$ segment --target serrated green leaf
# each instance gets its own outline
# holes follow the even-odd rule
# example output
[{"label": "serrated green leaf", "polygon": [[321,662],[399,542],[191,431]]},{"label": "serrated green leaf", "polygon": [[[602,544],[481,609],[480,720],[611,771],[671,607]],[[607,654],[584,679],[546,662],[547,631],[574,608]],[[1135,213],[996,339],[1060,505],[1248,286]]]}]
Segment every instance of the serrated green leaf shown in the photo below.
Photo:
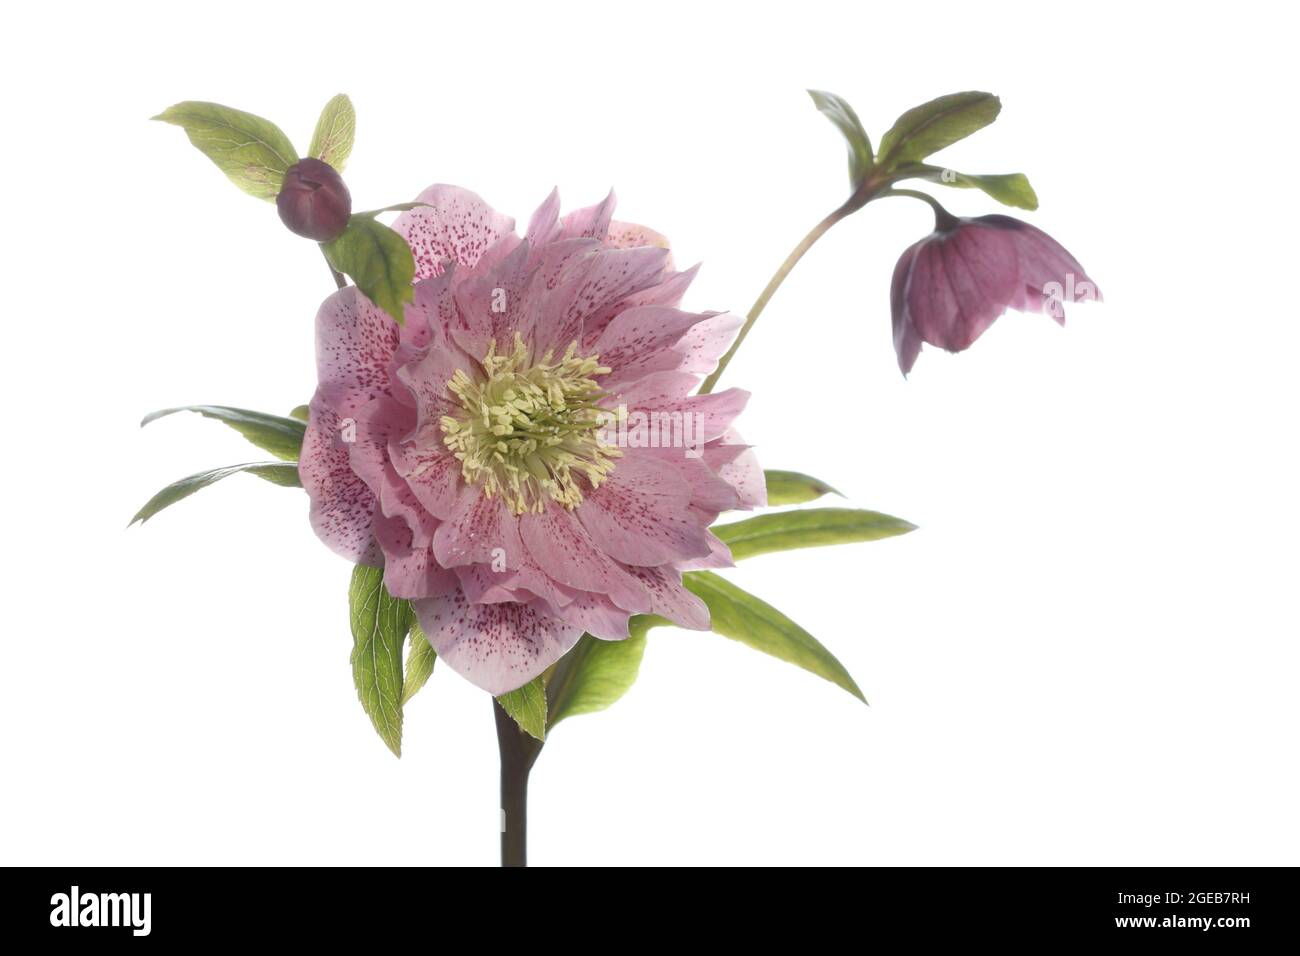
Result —
[{"label": "serrated green leaf", "polygon": [[299,405],[290,411],[289,417],[307,424],[310,419],[310,409],[308,405]]},{"label": "serrated green leaf", "polygon": [[696,571],[683,574],[683,584],[707,604],[711,614],[713,631],[781,660],[794,664],[839,686],[865,702],[865,697],[845,668],[827,649],[810,634],[776,609],[728,581],[710,572]]},{"label": "serrated green leaf", "polygon": [[845,138],[848,147],[850,182],[855,188],[867,176],[873,164],[873,154],[870,139],[854,111],[847,101],[835,94],[823,91],[809,90],[810,95],[818,110],[826,116]]},{"label": "serrated green leaf", "polygon": [[305,431],[303,423],[296,420],[240,408],[214,405],[192,405],[159,410],[149,414],[141,422],[142,427],[160,418],[184,411],[194,412],[209,418],[223,422],[240,433],[253,444],[285,461],[298,461]]},{"label": "serrated green leaf", "polygon": [[837,490],[820,480],[799,472],[776,470],[765,470],[765,477],[768,506],[777,506],[803,503],[814,500],[826,494],[840,494]]},{"label": "serrated green leaf", "polygon": [[1001,107],[999,98],[987,92],[969,91],[940,97],[905,112],[881,139],[879,154],[879,165],[891,171],[903,163],[919,161],[986,126],[995,120]]},{"label": "serrated green leaf", "polygon": [[135,514],[130,523],[145,522],[162,510],[202,489],[207,487],[233,474],[247,472],[274,484],[286,487],[302,487],[296,463],[280,462],[257,462],[228,466],[198,473],[174,482],[155,495]]},{"label": "serrated green leaf", "polygon": [[524,732],[539,740],[544,740],[547,724],[547,697],[543,679],[539,676],[521,687],[497,697],[497,701]]},{"label": "serrated green leaf", "polygon": [[217,165],[228,178],[248,194],[273,202],[280,190],[285,172],[299,159],[289,138],[272,122],[249,113],[209,102],[187,101],[172,106],[153,118],[183,128],[192,144]]},{"label": "serrated green leaf", "polygon": [[391,228],[365,215],[353,215],[346,230],[338,237],[321,245],[330,264],[335,269],[350,276],[361,292],[377,306],[390,314],[400,325],[403,321],[403,304],[413,300],[412,280],[416,271],[413,256],[407,242]]},{"label": "serrated green leaf", "polygon": [[410,626],[412,613],[408,601],[391,597],[384,586],[382,569],[357,564],[354,570],[349,590],[350,621],[354,642],[351,659],[354,682],[362,705],[379,735],[394,754],[401,757],[403,675],[402,646]]},{"label": "serrated green leaf", "polygon": [[1008,206],[1030,210],[1038,209],[1038,199],[1026,176],[1022,173],[971,175],[942,167],[926,164],[908,164],[898,170],[902,178],[917,178],[957,188],[973,188],[980,189],[992,198]]},{"label": "serrated green leaf", "polygon": [[400,703],[404,706],[424,685],[432,674],[436,658],[436,654],[412,613],[409,632],[410,636],[403,689]]},{"label": "serrated green leaf", "polygon": [[323,109],[312,137],[308,155],[324,161],[338,172],[342,173],[353,147],[356,117],[354,107],[346,94],[338,94],[331,99]]},{"label": "serrated green leaf", "polygon": [[575,645],[552,669],[546,684],[548,708],[547,730],[568,717],[607,709],[628,691],[637,678],[646,643],[646,633],[651,626],[670,623],[660,618],[638,616],[631,619],[629,638],[617,641],[600,640],[585,633]]},{"label": "serrated green leaf", "polygon": [[837,544],[871,541],[903,534],[915,530],[916,526],[906,521],[873,511],[839,508],[815,508],[764,514],[733,523],[713,526],[710,530],[727,545],[736,560],[778,551]]}]

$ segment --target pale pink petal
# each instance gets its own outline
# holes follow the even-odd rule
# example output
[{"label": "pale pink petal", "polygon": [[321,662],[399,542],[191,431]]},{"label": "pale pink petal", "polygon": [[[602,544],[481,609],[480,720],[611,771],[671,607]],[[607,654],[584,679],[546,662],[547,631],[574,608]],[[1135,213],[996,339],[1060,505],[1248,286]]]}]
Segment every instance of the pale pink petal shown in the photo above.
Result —
[{"label": "pale pink petal", "polygon": [[548,606],[547,610],[556,617],[571,625],[577,626],[593,636],[605,640],[620,640],[629,637],[629,612],[620,608],[603,595],[563,589],[568,592],[569,602],[561,607]]},{"label": "pale pink petal", "polygon": [[738,433],[731,429],[717,442],[711,443],[705,447],[703,457],[706,464],[723,480],[733,487],[737,494],[737,507],[746,510],[767,505],[766,483],[764,474],[756,456]]},{"label": "pale pink petal", "polygon": [[709,537],[710,552],[708,556],[696,559],[690,559],[680,563],[678,567],[680,571],[701,570],[708,570],[735,567],[735,562],[727,545],[710,532]]},{"label": "pale pink petal", "polygon": [[743,322],[740,316],[729,313],[711,314],[706,320],[693,325],[673,349],[684,356],[679,369],[701,375],[710,374],[715,368],[719,359],[730,346]]},{"label": "pale pink petal", "polygon": [[551,347],[558,353],[571,343],[581,341],[585,319],[632,294],[653,284],[662,272],[666,250],[652,248],[609,249],[593,252],[583,259],[577,273],[546,295],[538,320],[536,344],[540,353]]},{"label": "pale pink petal", "polygon": [[711,318],[715,313],[691,313],[660,306],[641,306],[622,312],[609,323],[593,345],[603,365],[610,367],[612,372],[602,383],[606,388],[623,387],[639,378],[654,372],[680,369],[683,363],[683,355],[673,349],[692,327]]},{"label": "pale pink petal", "polygon": [[418,622],[442,662],[481,688],[495,695],[503,694],[527,683],[556,661],[575,644],[583,632],[581,627],[566,624],[532,606],[517,603],[469,604],[463,593],[458,592],[448,596],[414,601],[413,606]]},{"label": "pale pink petal", "polygon": [[[642,225],[614,220],[610,222],[606,242],[612,248],[654,247],[670,250],[670,244],[667,238],[660,233]],[[671,253],[664,262],[665,271],[670,271],[674,268]]]}]

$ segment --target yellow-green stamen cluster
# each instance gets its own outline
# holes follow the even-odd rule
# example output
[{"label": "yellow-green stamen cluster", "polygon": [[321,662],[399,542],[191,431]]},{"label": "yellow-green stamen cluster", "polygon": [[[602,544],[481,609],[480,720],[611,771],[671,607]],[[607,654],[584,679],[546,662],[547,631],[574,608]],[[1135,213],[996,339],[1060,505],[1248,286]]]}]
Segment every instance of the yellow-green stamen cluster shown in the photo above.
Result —
[{"label": "yellow-green stamen cluster", "polygon": [[474,377],[458,369],[446,386],[464,411],[441,419],[444,443],[461,463],[463,477],[469,484],[480,485],[487,496],[501,495],[515,514],[543,512],[548,498],[572,510],[584,499],[577,477],[582,476],[593,489],[613,470],[618,449],[598,439],[604,411],[596,404],[604,395],[594,379],[611,371],[600,365],[597,356],[578,357],[575,341],[557,362],[551,349],[534,363],[520,335],[516,334],[512,352],[499,355],[493,340],[481,363],[485,376]]}]

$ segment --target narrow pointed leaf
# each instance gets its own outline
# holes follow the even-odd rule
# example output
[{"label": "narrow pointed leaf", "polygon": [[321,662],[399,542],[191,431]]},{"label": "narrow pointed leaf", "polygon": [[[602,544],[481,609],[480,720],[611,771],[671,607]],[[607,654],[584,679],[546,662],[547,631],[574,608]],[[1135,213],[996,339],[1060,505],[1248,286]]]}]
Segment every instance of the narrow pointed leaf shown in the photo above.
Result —
[{"label": "narrow pointed leaf", "polygon": [[272,483],[287,487],[301,487],[297,464],[284,462],[260,462],[241,464],[214,469],[188,476],[169,485],[150,499],[136,514],[130,523],[144,522],[171,505],[231,475],[245,471]]},{"label": "narrow pointed leaf", "polygon": [[424,685],[432,674],[436,658],[436,653],[412,615],[410,626],[410,635],[403,688],[400,703],[404,706]]},{"label": "narrow pointed leaf", "polygon": [[814,500],[826,494],[840,494],[837,490],[819,479],[798,472],[777,470],[766,470],[765,475],[768,507],[803,503]]},{"label": "narrow pointed leaf", "polygon": [[327,103],[318,120],[307,155],[324,161],[337,171],[342,172],[351,153],[355,134],[355,110],[347,94],[338,94]]},{"label": "narrow pointed leaf", "polygon": [[547,730],[568,717],[607,709],[628,691],[637,678],[646,643],[646,632],[652,625],[669,623],[659,618],[639,616],[632,618],[629,638],[617,641],[606,641],[584,634],[577,643],[551,670],[546,684],[548,707]]},{"label": "narrow pointed leaf", "polygon": [[286,135],[273,123],[255,115],[210,102],[186,101],[172,106],[153,118],[183,128],[191,142],[221,169],[229,179],[246,192],[261,199],[273,201],[279,192],[286,172],[298,159],[296,151]]},{"label": "narrow pointed leaf", "polygon": [[710,530],[727,545],[736,560],[778,551],[876,540],[903,534],[915,530],[916,526],[906,521],[873,511],[837,508],[816,508],[765,514],[733,523],[713,526]]},{"label": "narrow pointed leaf", "polygon": [[845,138],[848,147],[850,180],[853,186],[857,186],[870,170],[873,162],[873,153],[869,137],[851,106],[841,97],[825,91],[808,90],[818,110],[826,116]]},{"label": "narrow pointed leaf", "polygon": [[1038,209],[1038,199],[1026,176],[1021,173],[972,175],[941,167],[925,164],[909,164],[898,171],[906,174],[905,178],[917,178],[957,188],[971,188],[980,189],[992,198],[1008,206],[1029,210]]},{"label": "narrow pointed leaf", "polygon": [[351,277],[361,292],[377,306],[390,314],[400,325],[403,321],[403,304],[413,300],[412,282],[415,271],[413,255],[405,240],[391,228],[366,215],[353,215],[346,230],[337,238],[321,245],[332,268]]},{"label": "narrow pointed leaf", "polygon": [[382,569],[359,565],[354,570],[349,591],[350,620],[354,643],[351,660],[354,682],[362,705],[383,741],[395,755],[400,757],[402,726],[403,667],[402,646],[410,626],[412,614],[409,602],[391,597],[384,586]]},{"label": "narrow pointed leaf", "polygon": [[410,201],[370,210],[363,211],[354,213],[353,215],[359,217],[373,218],[383,213],[390,212],[402,212],[411,210],[422,207],[427,207],[431,204],[419,201]]},{"label": "narrow pointed leaf", "polygon": [[523,686],[498,697],[497,701],[524,732],[539,740],[544,740],[547,724],[547,698],[545,686],[542,678],[538,677]]},{"label": "narrow pointed leaf", "polygon": [[141,422],[142,427],[158,419],[183,411],[195,412],[206,417],[223,422],[240,433],[253,444],[285,461],[298,461],[306,427],[301,421],[240,408],[214,405],[192,405],[159,410],[147,415]]},{"label": "narrow pointed leaf", "polygon": [[994,121],[1002,108],[998,97],[986,92],[970,91],[943,96],[905,112],[882,138],[878,155],[880,166],[892,170],[902,163],[918,161],[966,137]]},{"label": "narrow pointed leaf", "polygon": [[845,668],[827,649],[810,634],[776,609],[728,581],[710,572],[699,571],[683,574],[683,584],[708,605],[712,618],[712,629],[717,633],[740,642],[769,655],[796,665],[837,685],[865,702],[865,697]]}]

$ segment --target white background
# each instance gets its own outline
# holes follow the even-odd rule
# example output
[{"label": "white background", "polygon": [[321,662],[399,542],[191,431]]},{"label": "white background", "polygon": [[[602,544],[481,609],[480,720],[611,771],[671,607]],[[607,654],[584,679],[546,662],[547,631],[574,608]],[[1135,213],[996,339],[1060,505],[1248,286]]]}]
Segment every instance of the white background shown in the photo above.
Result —
[{"label": "white background", "polygon": [[[188,415],[137,428],[150,409],[209,401],[286,413],[313,391],[312,315],[331,283],[315,248],[281,229],[272,207],[239,193],[173,128],[146,119],[179,99],[213,99],[273,118],[304,150],[321,104],[342,90],[360,114],[348,181],[361,209],[408,199],[433,181],[463,184],[522,221],[555,184],[571,208],[618,188],[621,215],[667,233],[682,264],[705,261],[687,306],[744,311],[795,240],[845,196],[843,143],[802,92],[816,86],[846,95],[877,139],[900,111],[946,91],[987,88],[1004,98],[1001,120],[938,158],[966,172],[1026,171],[1042,202],[1027,218],[1063,241],[1101,285],[1108,302],[1074,309],[1064,331],[1043,317],[1007,316],[963,356],[926,352],[904,382],[889,342],[888,279],[898,252],[929,230],[930,213],[909,200],[875,204],[829,233],[779,293],[725,379],[755,392],[741,425],[767,466],[810,471],[844,490],[848,503],[910,518],[921,530],[895,541],[758,558],[729,575],[802,622],[841,658],[872,701],[869,708],[817,678],[715,635],[654,631],[639,682],[612,710],[563,723],[540,756],[531,791],[531,860],[538,864],[1297,864],[1297,855],[1296,383],[1294,58],[1280,6],[796,4],[310,4],[20,5],[6,15],[3,170],[4,640],[0,702],[0,862],[39,864],[493,864],[497,852],[496,748],[487,696],[442,667],[408,709],[403,760],[386,752],[357,704],[348,667],[347,567],[310,533],[305,495],[239,475],[128,531],[126,520],[162,484],[203,468],[266,457],[219,424]],[[999,212],[983,195],[944,190],[957,213]]]}]

